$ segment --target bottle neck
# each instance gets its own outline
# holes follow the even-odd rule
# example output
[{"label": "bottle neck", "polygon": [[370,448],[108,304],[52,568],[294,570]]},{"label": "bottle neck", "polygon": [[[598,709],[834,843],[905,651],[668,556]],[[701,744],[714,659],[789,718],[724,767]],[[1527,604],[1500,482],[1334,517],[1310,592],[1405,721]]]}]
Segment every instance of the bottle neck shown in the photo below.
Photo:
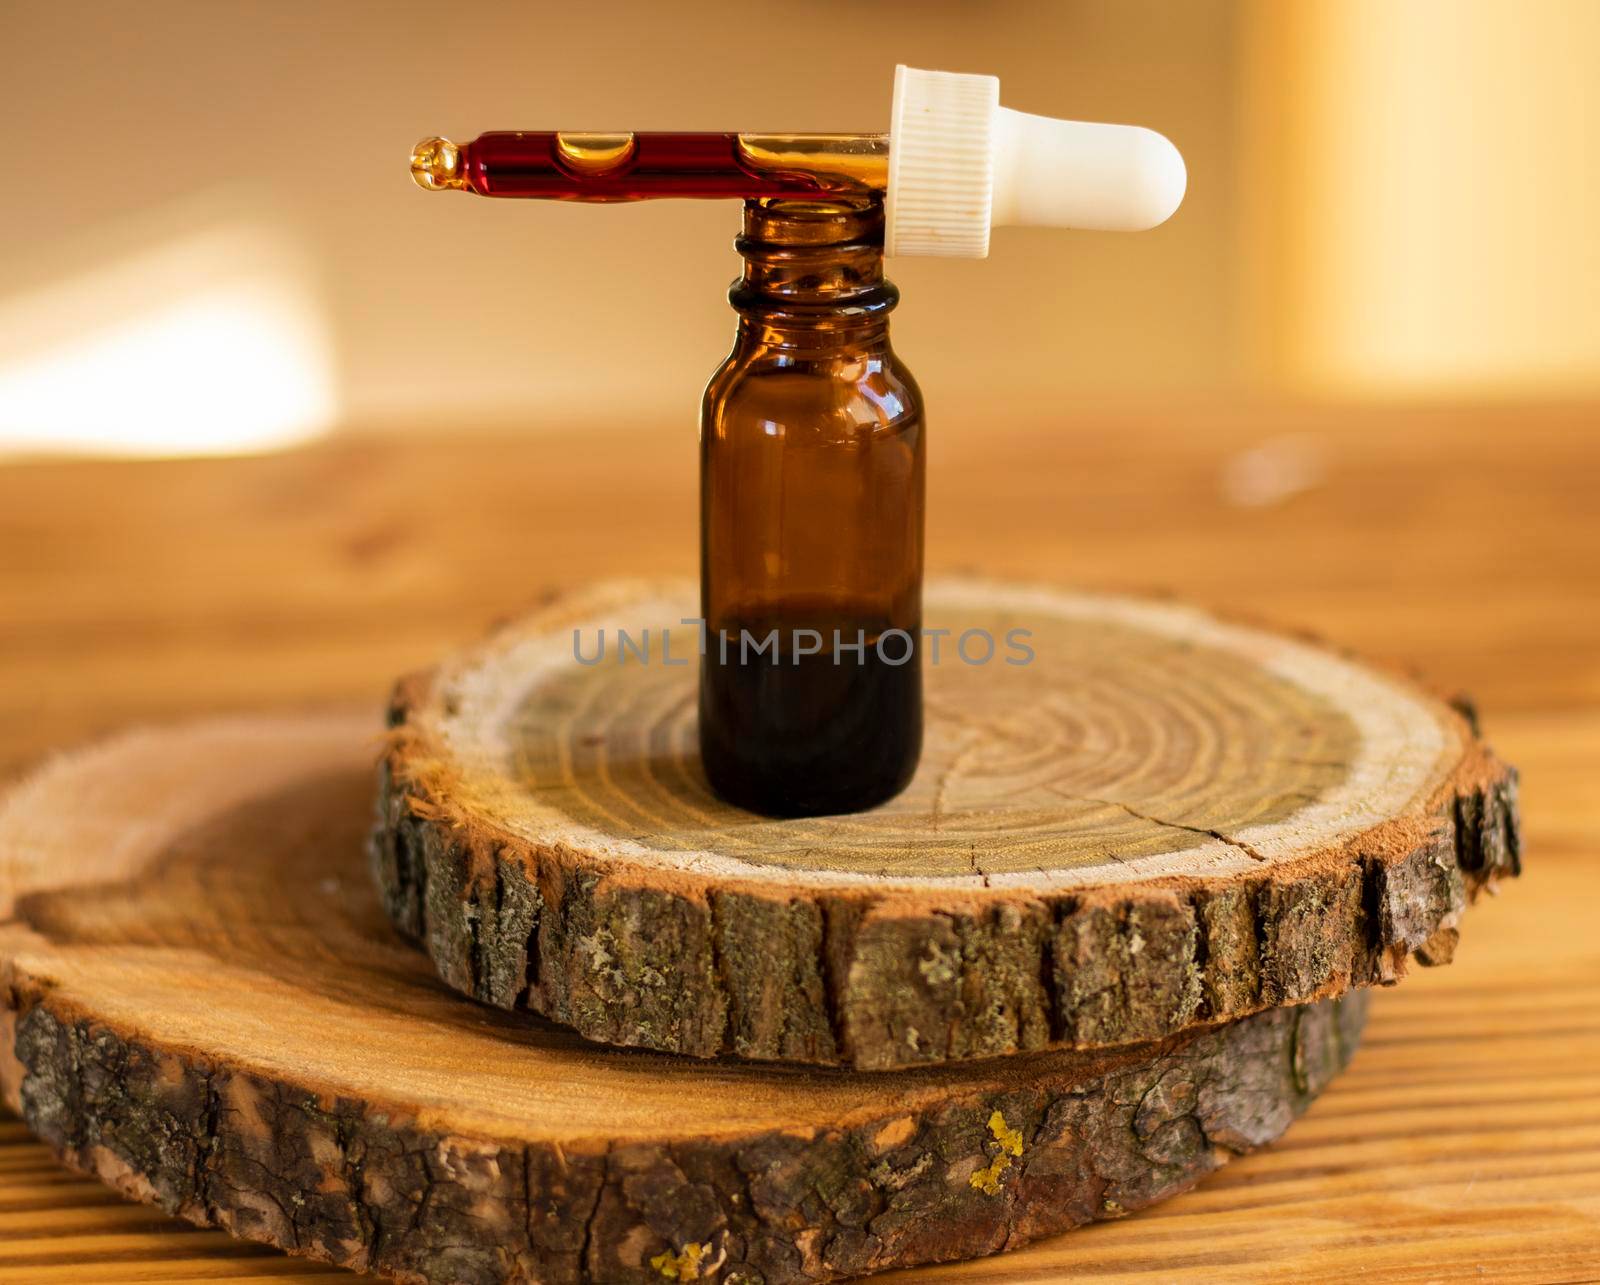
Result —
[{"label": "bottle neck", "polygon": [[744,273],[729,291],[729,300],[740,316],[740,342],[819,351],[887,346],[887,318],[900,296],[883,274],[883,206],[878,198],[825,202],[769,198],[746,201],[743,232],[734,244],[745,261]]}]

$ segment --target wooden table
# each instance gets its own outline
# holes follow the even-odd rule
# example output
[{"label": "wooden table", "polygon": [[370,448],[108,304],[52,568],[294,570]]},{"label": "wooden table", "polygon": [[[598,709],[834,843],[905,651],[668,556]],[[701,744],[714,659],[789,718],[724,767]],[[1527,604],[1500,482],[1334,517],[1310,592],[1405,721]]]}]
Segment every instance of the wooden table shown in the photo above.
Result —
[{"label": "wooden table", "polygon": [[[977,413],[932,446],[929,566],[1099,586],[1168,589],[1228,609],[1304,627],[1373,655],[1416,665],[1441,688],[1472,692],[1496,748],[1523,769],[1528,874],[1472,913],[1456,962],[1378,996],[1367,1040],[1350,1070],[1277,1147],[1237,1162],[1171,1203],[999,1258],[888,1278],[929,1281],[1178,1280],[1600,1280],[1600,783],[1600,406],[1352,412],[1189,405],[1066,411],[1040,406]],[[424,662],[550,587],[605,574],[689,572],[695,543],[695,452],[689,428],[546,435],[346,436],[307,452],[248,460],[146,463],[39,463],[0,469],[0,773],[9,779],[45,754],[122,725],[210,711],[380,699],[391,675]],[[61,1170],[15,1120],[0,1117],[0,1281],[294,1280],[336,1272],[180,1224]]]}]

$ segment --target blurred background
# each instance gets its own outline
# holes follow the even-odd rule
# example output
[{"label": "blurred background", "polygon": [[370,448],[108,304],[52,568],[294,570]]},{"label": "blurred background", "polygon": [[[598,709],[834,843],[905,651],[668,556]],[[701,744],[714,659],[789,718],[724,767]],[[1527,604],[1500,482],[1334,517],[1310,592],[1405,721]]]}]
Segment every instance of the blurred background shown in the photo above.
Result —
[{"label": "blurred background", "polygon": [[700,387],[729,345],[737,206],[719,201],[597,208],[422,194],[406,175],[409,146],[429,132],[467,138],[489,128],[884,129],[893,62],[999,74],[1007,105],[1053,115],[1148,124],[1173,138],[1190,165],[1188,201],[1167,227],[1141,236],[1002,229],[987,262],[898,260],[897,344],[923,383],[939,435],[979,433],[997,388],[1019,403],[1140,397],[1371,399],[1574,399],[1600,392],[1600,4],[1582,0],[1088,0],[981,5],[935,2],[481,4],[198,2],[93,7],[11,1],[2,12],[11,185],[3,202],[8,264],[0,286],[0,453],[168,454],[264,450],[335,430],[616,428],[646,417],[691,429]]}]

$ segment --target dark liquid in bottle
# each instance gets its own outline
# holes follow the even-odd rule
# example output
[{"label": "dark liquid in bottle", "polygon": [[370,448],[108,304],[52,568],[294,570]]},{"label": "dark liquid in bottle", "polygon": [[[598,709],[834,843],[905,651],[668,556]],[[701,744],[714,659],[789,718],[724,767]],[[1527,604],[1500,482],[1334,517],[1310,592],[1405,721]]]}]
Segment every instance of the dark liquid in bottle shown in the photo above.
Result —
[{"label": "dark liquid in bottle", "polygon": [[918,760],[921,737],[921,675],[917,628],[894,630],[887,620],[809,611],[735,618],[708,629],[700,690],[700,740],[702,760],[713,789],[731,803],[768,816],[789,817],[843,813],[864,809],[893,797],[908,783]]}]

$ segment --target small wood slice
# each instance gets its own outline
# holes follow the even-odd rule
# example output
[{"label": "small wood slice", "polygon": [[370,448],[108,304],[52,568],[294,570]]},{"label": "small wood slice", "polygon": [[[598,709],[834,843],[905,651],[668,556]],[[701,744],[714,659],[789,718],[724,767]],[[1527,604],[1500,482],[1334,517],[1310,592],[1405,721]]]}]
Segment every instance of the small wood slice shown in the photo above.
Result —
[{"label": "small wood slice", "polygon": [[1311,643],[1228,622],[1173,603],[954,581],[927,593],[926,628],[948,630],[925,657],[927,731],[920,770],[903,796],[865,814],[769,821],[719,802],[706,785],[695,750],[696,596],[688,585],[608,584],[555,602],[432,672],[401,681],[394,698],[372,861],[388,912],[401,931],[424,944],[448,984],[500,1008],[531,1008],[596,1040],[710,1057],[718,1054],[883,1069],[1063,1046],[1111,1047],[1398,978],[1409,959],[1448,960],[1469,896],[1520,864],[1514,772],[1491,756],[1465,714],[1411,684]]},{"label": "small wood slice", "polygon": [[0,1086],[7,1102],[66,1160],[137,1200],[298,1253],[413,1282],[801,1282],[994,1252],[1097,1218],[1120,1216],[1189,1185],[1232,1155],[1272,1140],[1348,1060],[1365,1015],[1360,998],[1283,1010],[1117,1054],[1054,1051],[966,1067],[867,1075],[601,1050],[552,1025],[466,1003],[440,985],[425,959],[393,935],[367,879],[360,852],[370,813],[370,722],[348,715],[236,721],[133,734],[46,768],[0,804]]}]

